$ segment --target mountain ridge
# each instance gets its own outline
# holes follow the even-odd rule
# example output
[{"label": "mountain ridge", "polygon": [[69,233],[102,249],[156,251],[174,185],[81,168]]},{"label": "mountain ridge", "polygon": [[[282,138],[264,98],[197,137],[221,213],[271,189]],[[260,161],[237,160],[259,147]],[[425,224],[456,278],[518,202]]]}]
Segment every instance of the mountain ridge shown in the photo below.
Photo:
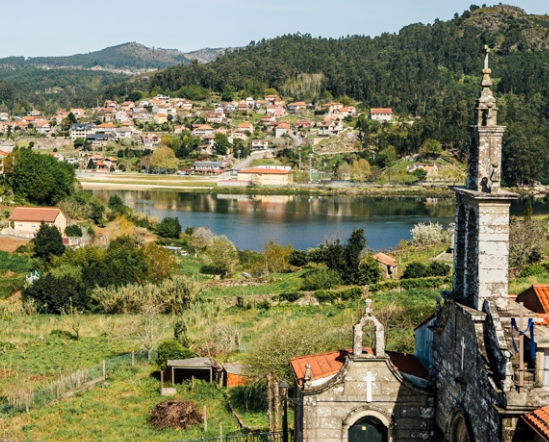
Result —
[{"label": "mountain ridge", "polygon": [[128,42],[91,52],[64,56],[47,56],[31,57],[15,56],[0,58],[0,67],[20,68],[25,67],[40,67],[51,68],[74,67],[89,69],[97,68],[114,69],[146,70],[151,69],[163,69],[179,64],[188,64],[195,60],[201,63],[207,63],[214,60],[225,51],[225,48],[204,48],[187,53],[182,52],[177,49],[171,49],[148,47],[138,42]]}]

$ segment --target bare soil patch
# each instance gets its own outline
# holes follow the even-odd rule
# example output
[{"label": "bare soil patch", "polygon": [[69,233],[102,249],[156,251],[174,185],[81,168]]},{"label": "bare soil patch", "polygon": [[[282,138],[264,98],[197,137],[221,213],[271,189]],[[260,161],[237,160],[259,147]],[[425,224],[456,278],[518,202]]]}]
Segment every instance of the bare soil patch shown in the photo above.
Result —
[{"label": "bare soil patch", "polygon": [[0,237],[0,250],[6,252],[13,253],[19,246],[27,244],[30,241],[23,239],[16,239],[12,238]]},{"label": "bare soil patch", "polygon": [[196,408],[195,405],[189,402],[181,400],[169,400],[157,404],[151,411],[148,420],[148,422],[159,429],[167,428],[180,429],[186,429],[198,423],[202,422],[202,417]]}]

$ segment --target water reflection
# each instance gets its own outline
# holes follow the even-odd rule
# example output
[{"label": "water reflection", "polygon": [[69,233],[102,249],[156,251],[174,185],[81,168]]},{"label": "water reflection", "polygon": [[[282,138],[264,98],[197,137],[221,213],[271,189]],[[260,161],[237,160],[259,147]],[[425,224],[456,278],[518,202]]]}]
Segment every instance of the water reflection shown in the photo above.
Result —
[{"label": "water reflection", "polygon": [[[141,212],[161,218],[168,216],[178,216],[182,226],[203,226],[218,234],[224,234],[241,249],[259,250],[271,238],[282,244],[290,243],[296,248],[305,249],[316,246],[327,238],[338,236],[345,240],[354,228],[364,228],[370,247],[377,250],[395,247],[399,241],[410,237],[409,231],[418,222],[439,222],[446,225],[454,220],[454,198],[337,196],[247,195],[204,194],[155,189],[151,190],[95,190],[94,194],[109,197],[113,194],[118,194],[126,204]],[[522,213],[521,201],[512,206],[512,212]]]}]

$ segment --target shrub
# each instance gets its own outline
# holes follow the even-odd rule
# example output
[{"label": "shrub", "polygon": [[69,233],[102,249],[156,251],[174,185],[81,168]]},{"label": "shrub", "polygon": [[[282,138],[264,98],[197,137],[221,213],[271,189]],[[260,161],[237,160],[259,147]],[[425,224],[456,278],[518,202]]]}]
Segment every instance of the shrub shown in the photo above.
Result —
[{"label": "shrub", "polygon": [[524,277],[537,276],[542,274],[546,271],[546,267],[542,265],[532,265],[523,269],[520,275],[520,277]]},{"label": "shrub", "polygon": [[327,290],[318,290],[314,292],[314,296],[317,300],[319,303],[330,302],[334,301],[336,298],[334,295],[334,293]]},{"label": "shrub", "polygon": [[160,370],[165,370],[167,366],[167,360],[186,359],[192,358],[195,356],[193,352],[186,348],[182,346],[179,342],[174,339],[168,339],[163,341],[158,345],[157,352],[157,356],[155,361]]},{"label": "shrub", "polygon": [[82,237],[83,233],[81,227],[75,224],[74,224],[67,226],[65,230],[65,234],[69,237]]},{"label": "shrub", "polygon": [[438,261],[433,261],[426,267],[423,276],[426,277],[447,276],[450,272],[450,266],[442,262]]},{"label": "shrub", "polygon": [[159,235],[163,237],[170,238],[179,238],[181,231],[181,226],[179,221],[177,217],[165,217],[157,226],[156,230]]},{"label": "shrub", "polygon": [[402,276],[402,279],[420,278],[424,276],[426,268],[427,267],[423,264],[418,262],[411,262],[406,268]]},{"label": "shrub", "polygon": [[421,278],[401,280],[400,283],[401,287],[406,290],[417,289],[435,289],[439,288],[443,285],[452,282],[448,277],[430,277],[428,278]]},{"label": "shrub", "polygon": [[186,226],[184,233],[187,235],[191,236],[194,232],[194,227],[190,226],[188,226],[187,228]]},{"label": "shrub", "polygon": [[289,263],[294,266],[302,267],[307,265],[308,263],[307,256],[307,252],[300,250],[293,250],[290,254],[288,258]]},{"label": "shrub", "polygon": [[56,226],[50,226],[42,222],[40,227],[34,239],[34,250],[35,256],[45,259],[49,259],[50,255],[54,255],[61,256],[65,250],[65,246],[63,245],[61,233]]},{"label": "shrub", "polygon": [[303,282],[302,286],[304,290],[310,290],[329,289],[341,284],[341,280],[337,271],[328,269],[326,267],[322,267],[310,271],[306,273],[303,277]]},{"label": "shrub", "polygon": [[354,286],[356,287],[353,287],[336,292],[336,295],[342,300],[346,301],[358,299],[361,297],[363,292],[361,287]]},{"label": "shrub", "polygon": [[289,293],[284,293],[279,295],[279,300],[282,301],[294,302],[303,297],[302,293],[296,292],[291,292]]},{"label": "shrub", "polygon": [[370,256],[367,260],[363,261],[359,264],[357,279],[357,284],[364,285],[376,283],[382,279],[382,272],[379,263]]}]

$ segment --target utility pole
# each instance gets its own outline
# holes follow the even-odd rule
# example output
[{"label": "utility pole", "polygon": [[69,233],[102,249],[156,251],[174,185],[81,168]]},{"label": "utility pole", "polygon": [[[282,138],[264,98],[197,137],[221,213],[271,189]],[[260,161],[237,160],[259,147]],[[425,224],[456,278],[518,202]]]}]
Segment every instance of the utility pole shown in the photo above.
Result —
[{"label": "utility pole", "polygon": [[311,152],[309,155],[310,162],[309,169],[309,178],[312,183],[312,159],[313,155]]},{"label": "utility pole", "polygon": [[302,168],[301,155],[302,148],[300,147],[298,148],[299,158],[299,170],[301,173]]}]

